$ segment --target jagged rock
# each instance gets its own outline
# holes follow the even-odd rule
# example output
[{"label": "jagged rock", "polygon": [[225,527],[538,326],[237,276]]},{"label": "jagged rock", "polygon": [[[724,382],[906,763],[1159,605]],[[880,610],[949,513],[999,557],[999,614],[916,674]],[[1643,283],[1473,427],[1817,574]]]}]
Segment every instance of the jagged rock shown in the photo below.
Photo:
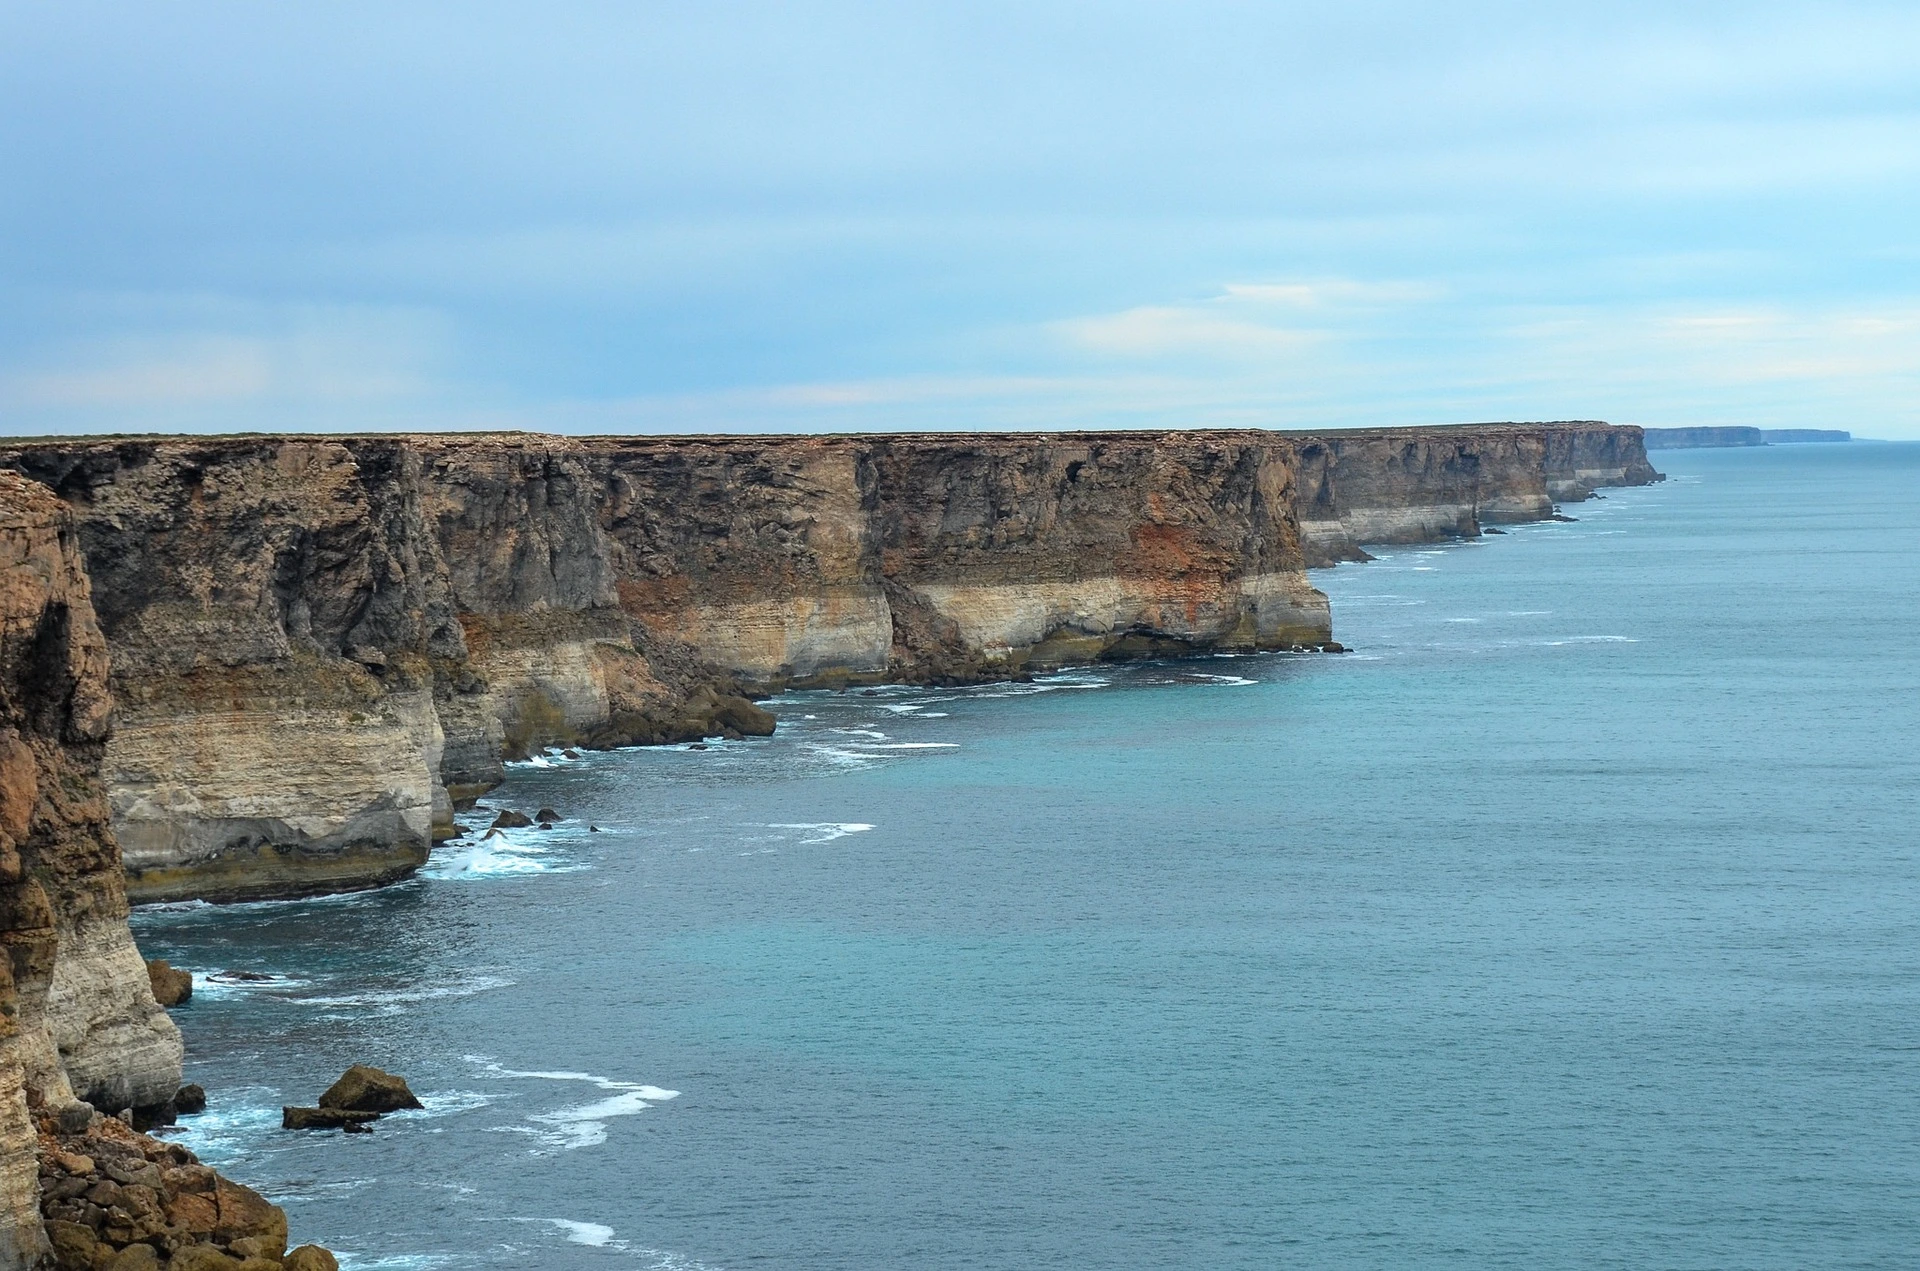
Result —
[{"label": "jagged rock", "polygon": [[158,1254],[152,1245],[145,1243],[135,1243],[125,1247],[106,1261],[100,1271],[161,1271],[162,1264]]},{"label": "jagged rock", "polygon": [[339,1271],[338,1261],[330,1251],[320,1246],[311,1244],[298,1247],[288,1252],[283,1264],[285,1271]]},{"label": "jagged rock", "polygon": [[93,1230],[80,1222],[50,1218],[45,1221],[45,1233],[51,1244],[55,1265],[62,1271],[91,1271],[98,1259],[100,1244]]},{"label": "jagged rock", "polygon": [[189,1083],[182,1086],[175,1096],[174,1103],[178,1113],[184,1115],[196,1114],[205,1110],[207,1103],[207,1095],[203,1087],[196,1083]]},{"label": "jagged rock", "polygon": [[321,1108],[382,1113],[408,1109],[417,1109],[423,1106],[403,1078],[366,1065],[357,1064],[350,1067],[337,1082],[321,1095],[319,1102]]},{"label": "jagged rock", "polygon": [[210,1244],[193,1244],[175,1251],[167,1265],[167,1271],[242,1271],[243,1261],[233,1257]]},{"label": "jagged rock", "polygon": [[295,1130],[340,1129],[358,1126],[378,1119],[383,1113],[377,1111],[362,1111],[323,1107],[283,1106],[282,1128]]},{"label": "jagged rock", "polygon": [[178,1108],[172,1099],[159,1104],[137,1107],[130,1110],[128,1119],[133,1128],[142,1132],[147,1132],[156,1128],[176,1124],[178,1116]]},{"label": "jagged rock", "polygon": [[518,811],[508,809],[500,811],[489,828],[495,830],[531,827],[535,820]]},{"label": "jagged rock", "polygon": [[162,1007],[175,1007],[190,1000],[193,992],[193,977],[189,971],[173,969],[166,960],[148,960],[145,965],[155,999]]}]

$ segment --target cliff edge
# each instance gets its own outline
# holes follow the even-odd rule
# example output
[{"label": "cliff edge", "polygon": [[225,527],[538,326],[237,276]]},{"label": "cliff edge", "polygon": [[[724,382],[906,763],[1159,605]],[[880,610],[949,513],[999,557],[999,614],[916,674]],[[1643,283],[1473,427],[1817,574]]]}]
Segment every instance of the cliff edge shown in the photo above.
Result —
[{"label": "cliff edge", "polygon": [[1480,523],[1541,517],[1598,486],[1653,481],[1637,429],[1575,423],[1285,434],[1250,430],[1136,433],[627,438],[484,435],[67,439],[0,446],[0,463],[45,484],[70,506],[112,662],[118,721],[103,762],[129,893],[137,900],[285,897],[379,885],[409,875],[452,827],[452,810],[504,779],[503,764],[549,745],[619,746],[771,731],[772,719],[747,699],[785,687],[1007,678],[1098,659],[1329,646],[1332,619],[1306,568],[1364,556],[1359,544],[1477,534]]}]

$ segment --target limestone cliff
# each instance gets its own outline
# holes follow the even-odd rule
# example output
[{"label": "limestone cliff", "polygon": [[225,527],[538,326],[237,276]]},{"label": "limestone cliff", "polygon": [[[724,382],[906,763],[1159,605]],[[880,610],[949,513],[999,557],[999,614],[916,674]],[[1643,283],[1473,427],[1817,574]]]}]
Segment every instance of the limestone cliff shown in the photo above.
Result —
[{"label": "limestone cliff", "polygon": [[1098,658],[1323,646],[1332,638],[1326,599],[1307,582],[1305,566],[1355,554],[1355,544],[1475,533],[1480,521],[1537,517],[1597,485],[1651,479],[1636,430],[1594,425],[1509,425],[1317,435],[1253,431],[585,439],[533,436],[135,438],[12,443],[0,462],[50,486],[72,507],[112,656],[119,721],[105,758],[112,813],[135,899],[272,897],[382,884],[416,869],[458,804],[502,780],[503,763],[550,744],[609,746],[769,730],[773,721],[744,698],[787,685],[1001,678]]},{"label": "limestone cliff", "polygon": [[1554,515],[1556,503],[1582,501],[1600,487],[1646,484],[1661,479],[1646,460],[1640,429],[1592,422],[1498,424],[1291,434],[1299,448],[1301,496],[1297,512],[1308,564],[1318,566],[1365,558],[1361,544],[1414,543],[1475,536],[1481,525],[1546,519]]},{"label": "limestone cliff", "polygon": [[0,1267],[26,1266],[46,1248],[40,1226],[34,1112],[54,1114],[77,1107],[76,1095],[109,1110],[167,1102],[179,1086],[182,1052],[178,1031],[152,998],[145,968],[127,929],[127,904],[99,772],[110,721],[106,642],[95,619],[70,511],[47,491],[10,473],[0,473],[0,941],[9,956],[0,961]]}]

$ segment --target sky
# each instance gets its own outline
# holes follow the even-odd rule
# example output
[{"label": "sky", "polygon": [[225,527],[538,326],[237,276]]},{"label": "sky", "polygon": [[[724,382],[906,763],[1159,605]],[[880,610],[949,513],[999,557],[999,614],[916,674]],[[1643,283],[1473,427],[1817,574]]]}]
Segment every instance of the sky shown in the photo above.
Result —
[{"label": "sky", "polygon": [[1847,428],[1862,436],[1920,438],[1920,4],[1634,3],[1058,3],[487,3],[0,0],[0,432],[516,429],[587,433],[1247,426],[1314,428],[1525,419]]}]

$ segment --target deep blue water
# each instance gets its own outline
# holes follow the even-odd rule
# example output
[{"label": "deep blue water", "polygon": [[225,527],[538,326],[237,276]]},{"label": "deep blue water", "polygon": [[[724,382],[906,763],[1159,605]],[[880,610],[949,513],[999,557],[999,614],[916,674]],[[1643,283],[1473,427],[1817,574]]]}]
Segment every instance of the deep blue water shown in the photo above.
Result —
[{"label": "deep blue water", "polygon": [[[605,755],[517,773],[490,803],[571,815],[554,833],[515,832],[513,851],[443,850],[427,877],[374,895],[301,903],[141,912],[135,925],[149,957],[284,977],[250,985],[207,984],[179,1015],[213,1110],[182,1127],[185,1142],[287,1205],[297,1234],[351,1252],[350,1266],[848,1268],[1879,1267],[1920,1256],[1920,444],[1660,453],[1672,481],[1574,507],[1579,519],[1320,574],[1351,656],[1225,658],[1073,672],[1030,687],[787,696],[773,740]],[[355,1138],[280,1132],[278,1105],[308,1101],[353,1060],[402,1071],[433,1105]]]}]

